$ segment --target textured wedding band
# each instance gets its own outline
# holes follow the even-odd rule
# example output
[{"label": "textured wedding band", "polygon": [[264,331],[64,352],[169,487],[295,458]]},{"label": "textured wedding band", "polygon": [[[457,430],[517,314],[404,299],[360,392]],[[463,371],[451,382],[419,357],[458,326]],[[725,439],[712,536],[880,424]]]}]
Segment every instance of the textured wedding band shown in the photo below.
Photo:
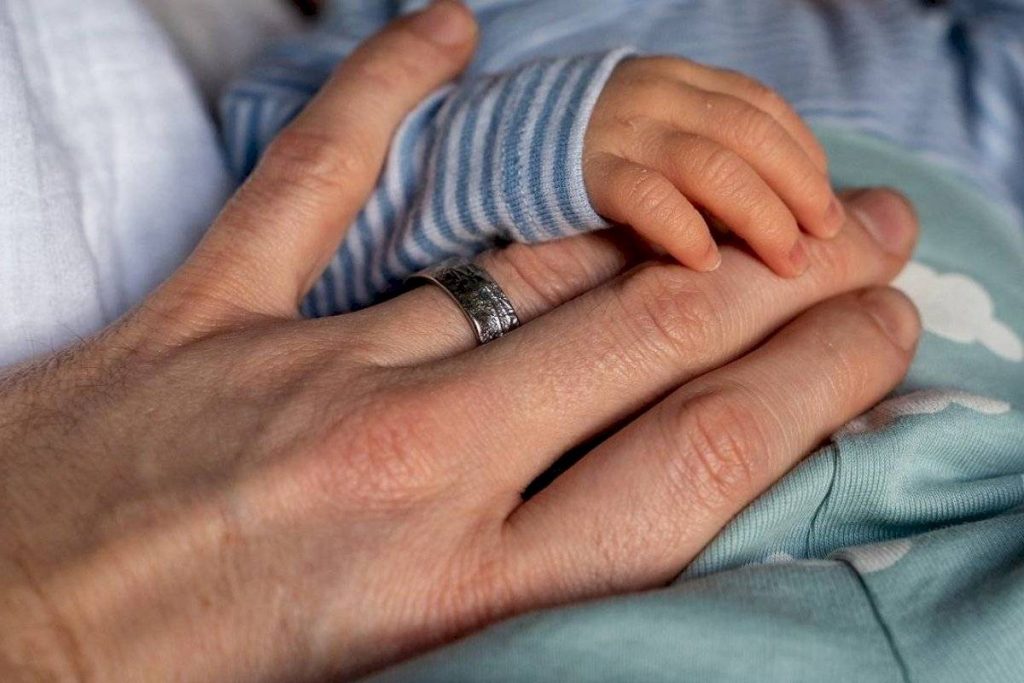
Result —
[{"label": "textured wedding band", "polygon": [[481,345],[499,338],[519,326],[519,319],[511,302],[502,289],[486,270],[470,262],[457,261],[444,263],[411,276],[409,282],[425,281],[438,286],[458,305],[471,325]]}]

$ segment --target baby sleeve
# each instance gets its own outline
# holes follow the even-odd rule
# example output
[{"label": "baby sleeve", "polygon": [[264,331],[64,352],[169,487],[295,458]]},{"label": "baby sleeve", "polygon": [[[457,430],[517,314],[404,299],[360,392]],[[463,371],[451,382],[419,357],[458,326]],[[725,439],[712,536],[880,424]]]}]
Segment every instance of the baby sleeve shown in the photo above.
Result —
[{"label": "baby sleeve", "polygon": [[1024,211],[1024,0],[953,0],[952,9],[951,53],[963,78],[963,92],[971,138],[979,154],[981,165],[1007,189],[1018,208]]},{"label": "baby sleeve", "polygon": [[[478,75],[435,92],[405,119],[396,134],[377,186],[323,275],[304,304],[304,313],[318,317],[352,310],[374,302],[414,272],[445,259],[472,255],[507,241],[539,242],[608,226],[589,204],[582,173],[583,138],[594,104],[613,68],[631,52],[624,48],[602,53],[534,61],[504,72]],[[221,103],[228,160],[241,178],[250,172],[271,139],[308,101],[349,47],[336,41],[328,45],[296,44],[255,68],[248,77],[231,88]]]}]

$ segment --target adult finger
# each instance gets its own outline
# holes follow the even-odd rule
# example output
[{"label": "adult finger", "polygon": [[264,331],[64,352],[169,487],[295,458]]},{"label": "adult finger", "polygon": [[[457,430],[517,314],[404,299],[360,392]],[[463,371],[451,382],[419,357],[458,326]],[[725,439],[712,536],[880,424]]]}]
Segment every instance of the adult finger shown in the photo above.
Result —
[{"label": "adult finger", "polygon": [[875,289],[830,300],[803,315],[758,350],[683,387],[592,452],[513,514],[509,521],[515,556],[524,568],[543,565],[547,571],[538,584],[569,576],[568,594],[573,598],[593,590],[592,576],[604,576],[600,591],[628,590],[663,583],[681,571],[736,513],[785,473],[834,430],[881,399],[900,381],[908,368],[921,327],[912,303],[894,289]]},{"label": "adult finger", "polygon": [[472,55],[476,32],[472,15],[456,0],[439,0],[420,12],[393,23],[357,48],[339,67],[315,99],[271,145],[256,170],[223,213],[176,281],[222,304],[228,314],[294,315],[299,301],[320,274],[374,186],[396,128],[407,113],[429,93],[459,73]]},{"label": "adult finger", "polygon": [[561,454],[621,421],[686,381],[726,363],[750,349],[798,313],[829,297],[889,281],[905,264],[916,237],[916,219],[905,200],[889,191],[868,191],[849,199],[850,219],[842,233],[833,240],[808,242],[810,267],[802,277],[789,280],[776,277],[754,257],[734,247],[723,247],[723,265],[712,273],[697,273],[672,263],[645,263],[502,338],[477,350],[432,366],[421,381],[445,398],[445,411],[479,414],[480,433],[468,435],[486,462],[477,467],[482,476],[497,476],[522,488]]},{"label": "adult finger", "polygon": [[[649,251],[626,233],[616,230],[606,230],[534,245],[516,244],[482,254],[475,261],[492,276],[510,299],[522,325],[611,279]],[[478,343],[471,327],[456,303],[437,286],[421,286],[394,299],[333,321],[349,348],[361,347],[363,360],[381,366],[404,366],[424,363],[452,356],[475,347]]]}]

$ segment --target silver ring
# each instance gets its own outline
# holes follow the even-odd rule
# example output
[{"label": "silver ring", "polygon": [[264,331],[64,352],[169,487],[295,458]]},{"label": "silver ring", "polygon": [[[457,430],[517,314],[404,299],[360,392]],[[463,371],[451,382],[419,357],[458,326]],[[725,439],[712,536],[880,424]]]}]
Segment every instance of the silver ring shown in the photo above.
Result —
[{"label": "silver ring", "polygon": [[460,261],[449,261],[410,276],[409,282],[420,280],[439,286],[458,305],[471,325],[480,344],[484,344],[503,336],[520,325],[520,321],[510,300],[498,284],[486,270],[470,262]]}]

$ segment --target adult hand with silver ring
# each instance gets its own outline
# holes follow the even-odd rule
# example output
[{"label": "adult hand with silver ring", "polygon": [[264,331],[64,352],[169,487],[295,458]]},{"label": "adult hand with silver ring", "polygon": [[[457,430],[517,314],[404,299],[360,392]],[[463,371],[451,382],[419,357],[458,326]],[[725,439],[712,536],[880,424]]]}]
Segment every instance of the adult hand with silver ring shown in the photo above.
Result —
[{"label": "adult hand with silver ring", "polygon": [[445,291],[462,311],[473,330],[478,342],[482,344],[498,339],[519,326],[520,322],[514,306],[503,290],[483,268],[463,259],[455,259],[426,270],[409,278],[412,283],[419,280],[435,284]]},{"label": "adult hand with silver ring", "polygon": [[[455,4],[443,4],[397,23],[362,46],[276,144],[185,266],[137,311],[82,346],[8,374],[0,388],[0,678],[75,680],[312,680],[367,671],[500,618],[537,607],[662,584],[672,578],[734,515],[838,426],[882,397],[905,373],[919,329],[913,309],[901,295],[882,287],[906,261],[917,229],[910,209],[894,194],[875,190],[846,197],[850,220],[839,238],[809,244],[810,269],[800,278],[782,281],[742,250],[725,247],[720,270],[704,275],[653,259],[615,236],[596,234],[533,247],[514,246],[478,260],[512,299],[523,326],[481,347],[457,307],[437,287],[423,287],[359,313],[314,321],[297,320],[296,307],[369,192],[395,126],[410,107],[463,66],[472,49],[471,18]],[[564,452],[614,428],[613,433],[543,491],[524,502],[520,492]]]}]

